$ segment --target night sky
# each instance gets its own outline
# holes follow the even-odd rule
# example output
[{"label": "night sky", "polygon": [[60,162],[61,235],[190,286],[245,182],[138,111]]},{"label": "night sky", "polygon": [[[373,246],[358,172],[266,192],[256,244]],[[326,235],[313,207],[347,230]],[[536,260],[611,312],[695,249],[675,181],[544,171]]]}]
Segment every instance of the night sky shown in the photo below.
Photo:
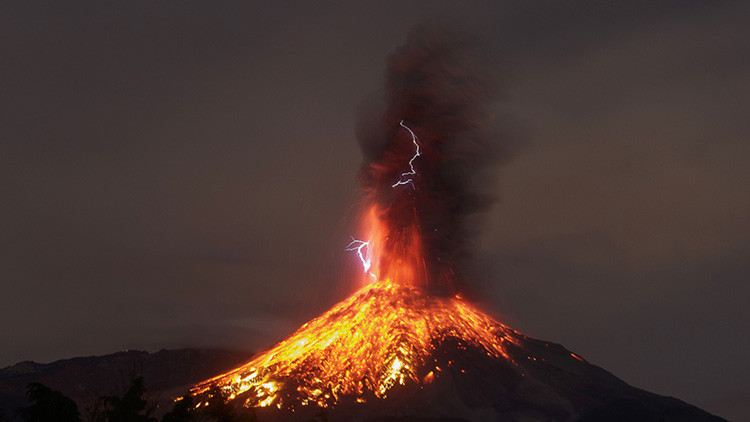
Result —
[{"label": "night sky", "polygon": [[386,57],[405,41],[409,29],[421,22],[441,20],[469,31],[481,40],[502,84],[503,98],[495,105],[508,157],[494,174],[499,202],[486,214],[476,243],[474,295],[504,322],[530,336],[559,343],[637,387],[682,399],[723,417],[740,420],[750,415],[750,161],[750,30],[747,3],[671,1],[581,2],[257,2],[133,1],[123,2],[8,1],[0,3],[0,334],[0,367],[24,360],[45,361],[131,349],[211,347],[258,350],[272,344],[353,291],[360,270],[354,256],[344,250],[356,228],[361,198],[356,179],[362,160],[354,129],[363,103],[381,94]]}]

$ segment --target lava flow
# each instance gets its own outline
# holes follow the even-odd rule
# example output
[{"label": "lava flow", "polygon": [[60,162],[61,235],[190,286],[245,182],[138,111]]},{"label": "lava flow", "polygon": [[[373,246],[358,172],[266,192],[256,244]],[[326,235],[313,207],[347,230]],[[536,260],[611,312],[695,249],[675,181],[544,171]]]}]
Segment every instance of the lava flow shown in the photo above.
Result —
[{"label": "lava flow", "polygon": [[440,369],[432,358],[436,347],[447,338],[453,337],[496,358],[508,358],[505,348],[510,343],[516,343],[519,334],[497,322],[464,300],[456,297],[436,297],[427,295],[417,288],[399,285],[390,281],[376,281],[363,288],[321,316],[307,323],[286,339],[241,367],[197,385],[191,393],[199,395],[208,393],[211,387],[219,387],[231,399],[240,400],[245,407],[262,407],[272,405],[282,408],[293,408],[299,405],[333,406],[341,399],[347,398],[360,402],[385,397],[395,384],[416,383],[429,383]]}]

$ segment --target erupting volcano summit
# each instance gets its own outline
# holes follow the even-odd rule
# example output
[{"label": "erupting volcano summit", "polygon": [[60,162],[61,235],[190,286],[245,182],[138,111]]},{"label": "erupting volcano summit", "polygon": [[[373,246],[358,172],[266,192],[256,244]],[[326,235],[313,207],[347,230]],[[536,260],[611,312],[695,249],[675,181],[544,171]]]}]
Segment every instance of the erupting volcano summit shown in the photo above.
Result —
[{"label": "erupting volcano summit", "polygon": [[506,345],[518,343],[519,334],[503,326],[459,296],[456,257],[467,248],[463,216],[478,210],[482,202],[471,180],[493,151],[484,127],[489,120],[487,107],[494,96],[490,81],[475,65],[474,59],[463,56],[467,45],[462,38],[433,30],[423,30],[413,33],[409,43],[390,57],[387,75],[386,108],[373,119],[364,115],[359,137],[366,157],[360,180],[366,195],[362,223],[365,240],[353,239],[347,248],[363,262],[363,288],[320,317],[308,323],[278,345],[239,368],[196,386],[193,392],[200,395],[217,386],[248,406],[273,406],[292,409],[301,405],[333,406],[346,398],[360,403],[385,397],[395,385],[430,383],[441,371],[434,352],[448,337],[496,359],[509,359]]}]

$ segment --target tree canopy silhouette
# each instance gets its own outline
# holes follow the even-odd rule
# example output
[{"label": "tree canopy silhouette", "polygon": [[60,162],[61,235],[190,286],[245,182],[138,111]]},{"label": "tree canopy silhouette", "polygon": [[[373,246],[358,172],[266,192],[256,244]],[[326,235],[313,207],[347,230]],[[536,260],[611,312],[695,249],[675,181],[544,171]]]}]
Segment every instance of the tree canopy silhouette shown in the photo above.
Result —
[{"label": "tree canopy silhouette", "polygon": [[138,377],[133,379],[132,383],[127,391],[122,397],[114,396],[105,396],[100,398],[104,406],[104,417],[96,418],[98,422],[156,422],[156,419],[150,416],[155,411],[155,404],[151,404],[146,397],[146,389],[143,377]]},{"label": "tree canopy silhouette", "polygon": [[191,411],[194,407],[194,402],[191,395],[187,394],[174,404],[174,408],[163,416],[162,422],[194,422],[198,420],[196,413]]},{"label": "tree canopy silhouette", "polygon": [[29,401],[33,403],[28,406],[19,408],[15,412],[18,417],[25,422],[80,422],[80,415],[76,403],[71,399],[67,397],[60,392],[52,389],[40,383],[29,383],[26,395]]},{"label": "tree canopy silhouette", "polygon": [[217,387],[213,387],[210,391],[208,400],[204,405],[196,409],[193,397],[188,394],[175,403],[173,410],[163,416],[162,422],[256,422],[257,418],[253,409],[239,409],[229,402],[226,392]]}]

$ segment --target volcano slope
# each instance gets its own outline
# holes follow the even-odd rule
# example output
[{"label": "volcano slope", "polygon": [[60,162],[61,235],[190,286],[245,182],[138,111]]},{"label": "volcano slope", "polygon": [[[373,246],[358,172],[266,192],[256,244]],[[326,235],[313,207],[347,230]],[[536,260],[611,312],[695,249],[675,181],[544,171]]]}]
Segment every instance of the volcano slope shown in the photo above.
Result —
[{"label": "volcano slope", "polygon": [[346,421],[429,420],[478,421],[719,421],[723,420],[676,399],[656,395],[633,387],[559,345],[530,338],[498,322],[459,296],[439,297],[429,295],[417,288],[376,281],[358,291],[275,346],[240,367],[196,385],[192,390],[199,407],[221,392],[238,410],[255,413],[261,421],[298,421],[313,420]]}]

